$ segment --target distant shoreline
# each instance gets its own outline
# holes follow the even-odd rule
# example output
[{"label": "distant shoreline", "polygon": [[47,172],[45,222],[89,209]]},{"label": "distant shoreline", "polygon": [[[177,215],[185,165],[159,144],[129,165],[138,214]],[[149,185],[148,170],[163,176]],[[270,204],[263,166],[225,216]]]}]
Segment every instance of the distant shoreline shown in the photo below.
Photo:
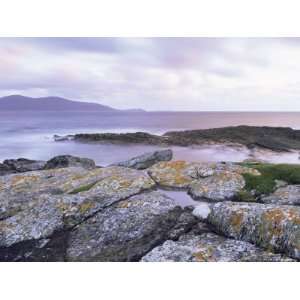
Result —
[{"label": "distant shoreline", "polygon": [[266,149],[278,152],[287,152],[293,150],[300,150],[300,130],[296,130],[287,127],[247,126],[235,126],[196,130],[174,131],[170,131],[160,135],[156,135],[145,132],[125,133],[83,133],[65,136],[54,136],[55,141],[62,141],[73,140],[81,142],[111,143],[122,144],[144,144],[148,145],[175,146],[181,146],[185,147],[194,145],[215,144],[234,144],[246,146],[248,149],[259,148]]}]

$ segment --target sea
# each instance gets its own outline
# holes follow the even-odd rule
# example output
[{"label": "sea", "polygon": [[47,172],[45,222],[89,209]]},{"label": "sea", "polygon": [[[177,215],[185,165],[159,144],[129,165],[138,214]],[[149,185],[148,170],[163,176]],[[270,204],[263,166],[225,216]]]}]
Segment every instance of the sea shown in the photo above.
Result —
[{"label": "sea", "polygon": [[[101,144],[86,144],[73,141],[63,142],[55,142],[53,138],[54,134],[63,135],[81,133],[101,133],[105,132],[118,133],[144,131],[155,134],[162,134],[168,131],[179,130],[214,128],[227,126],[246,125],[291,127],[295,129],[300,129],[300,112],[117,112],[71,112],[49,111],[45,112],[29,111],[16,112],[12,111],[0,111],[0,161],[11,158],[25,158],[41,160],[47,160],[57,155],[67,154],[94,159],[98,165],[104,166],[131,158],[138,155],[160,149],[158,146],[136,145],[127,146],[123,145]],[[247,148],[231,147],[223,145],[207,145],[195,147],[172,147],[174,154],[174,159],[181,159],[191,161],[242,161],[248,158],[250,154]],[[278,154],[263,152],[259,158],[272,162],[300,163],[298,153],[292,153]]]}]

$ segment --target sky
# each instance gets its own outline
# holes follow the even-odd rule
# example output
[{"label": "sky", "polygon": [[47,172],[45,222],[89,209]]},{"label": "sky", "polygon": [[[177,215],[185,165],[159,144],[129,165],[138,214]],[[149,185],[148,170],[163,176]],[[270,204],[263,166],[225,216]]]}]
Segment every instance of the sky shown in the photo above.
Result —
[{"label": "sky", "polygon": [[0,38],[0,96],[19,94],[33,97],[58,96],[74,100],[100,103],[121,109],[138,108],[149,110],[206,111],[300,111],[300,38]]}]

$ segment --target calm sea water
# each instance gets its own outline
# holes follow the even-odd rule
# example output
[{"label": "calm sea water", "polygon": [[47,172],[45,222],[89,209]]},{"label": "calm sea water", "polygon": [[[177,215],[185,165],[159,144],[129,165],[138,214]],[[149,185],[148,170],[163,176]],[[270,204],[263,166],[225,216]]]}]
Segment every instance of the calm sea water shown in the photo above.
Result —
[{"label": "calm sea water", "polygon": [[[93,158],[99,165],[105,165],[132,157],[159,148],[152,146],[142,146],[95,145],[70,142],[53,142],[53,135],[58,134],[62,135],[67,134],[101,132],[125,132],[146,131],[151,133],[160,134],[170,130],[200,129],[236,125],[250,125],[287,126],[300,130],[300,113],[270,113],[245,112],[241,113],[233,112],[162,112],[140,113],[117,113],[39,112],[30,112],[0,112],[0,161],[9,158],[24,157],[34,159],[48,159],[56,155],[67,154]],[[228,148],[221,145],[217,146],[203,147],[190,149],[178,147],[174,147],[175,159],[180,159],[206,161],[218,161],[223,160],[240,161],[246,158],[250,154],[245,150]],[[269,156],[268,160],[294,162],[298,161],[298,156],[286,154],[282,156]]]}]

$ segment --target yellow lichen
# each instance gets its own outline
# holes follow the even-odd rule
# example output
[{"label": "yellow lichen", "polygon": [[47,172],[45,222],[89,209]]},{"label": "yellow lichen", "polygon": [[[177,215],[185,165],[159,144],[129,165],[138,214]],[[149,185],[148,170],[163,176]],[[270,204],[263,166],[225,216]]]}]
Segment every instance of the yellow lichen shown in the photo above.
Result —
[{"label": "yellow lichen", "polygon": [[244,216],[243,211],[237,211],[233,212],[230,218],[230,223],[235,231],[239,231],[243,222],[243,220]]}]

